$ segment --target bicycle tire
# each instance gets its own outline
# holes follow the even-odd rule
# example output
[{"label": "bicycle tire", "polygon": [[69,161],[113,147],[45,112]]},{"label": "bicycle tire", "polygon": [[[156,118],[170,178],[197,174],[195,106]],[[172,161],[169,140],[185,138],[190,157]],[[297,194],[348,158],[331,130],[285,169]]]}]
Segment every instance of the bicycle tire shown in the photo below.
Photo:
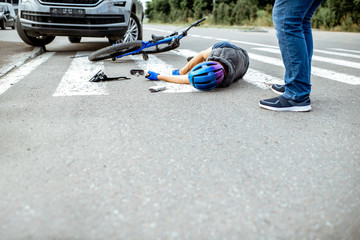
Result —
[{"label": "bicycle tire", "polygon": [[142,41],[132,41],[134,42],[130,42],[117,44],[100,49],[92,53],[87,58],[91,61],[98,61],[102,60],[116,57],[120,55],[128,53],[136,50],[142,47]]}]

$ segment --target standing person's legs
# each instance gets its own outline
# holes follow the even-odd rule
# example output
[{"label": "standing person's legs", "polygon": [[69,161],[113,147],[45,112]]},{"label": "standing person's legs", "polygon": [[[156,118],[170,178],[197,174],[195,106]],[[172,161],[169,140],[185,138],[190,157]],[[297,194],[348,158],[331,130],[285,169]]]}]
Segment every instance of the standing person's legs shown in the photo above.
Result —
[{"label": "standing person's legs", "polygon": [[[276,0],[273,11],[273,18],[277,36],[285,68],[285,92],[283,96],[288,99],[295,100],[300,100],[310,94],[311,88],[310,80],[309,55],[310,52],[308,50],[312,49],[311,24],[310,27],[310,33],[307,25],[306,30],[303,29],[304,20],[311,7],[316,0]],[[305,24],[309,23],[306,19]]]},{"label": "standing person's legs", "polygon": [[315,0],[310,8],[306,14],[303,20],[303,27],[306,44],[308,53],[309,74],[309,79],[311,79],[311,66],[313,51],[313,39],[311,25],[311,19],[315,11],[319,6],[323,0]]}]

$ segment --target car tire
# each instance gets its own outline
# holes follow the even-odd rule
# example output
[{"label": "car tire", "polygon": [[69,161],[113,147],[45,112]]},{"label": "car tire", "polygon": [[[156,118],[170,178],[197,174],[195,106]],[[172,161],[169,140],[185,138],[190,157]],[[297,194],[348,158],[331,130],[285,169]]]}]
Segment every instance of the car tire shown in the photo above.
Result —
[{"label": "car tire", "polygon": [[0,22],[0,27],[3,31],[6,27],[6,25],[5,20],[1,19]]},{"label": "car tire", "polygon": [[123,43],[136,41],[137,40],[142,40],[142,26],[139,20],[135,14],[131,12],[129,21],[128,28],[124,36],[123,35],[122,41]]},{"label": "car tire", "polygon": [[55,38],[55,36],[40,36],[36,37],[28,36],[27,34],[22,28],[20,20],[18,15],[16,22],[16,29],[20,37],[26,44],[34,46],[44,46],[52,42]]},{"label": "car tire", "polygon": [[69,36],[68,38],[71,43],[80,43],[82,37],[74,36]]}]

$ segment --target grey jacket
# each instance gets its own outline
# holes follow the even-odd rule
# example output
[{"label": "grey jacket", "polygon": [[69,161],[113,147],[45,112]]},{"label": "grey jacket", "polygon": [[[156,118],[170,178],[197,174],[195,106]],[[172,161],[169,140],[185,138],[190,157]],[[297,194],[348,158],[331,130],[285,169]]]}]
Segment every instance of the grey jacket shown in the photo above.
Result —
[{"label": "grey jacket", "polygon": [[249,58],[246,50],[239,48],[236,49],[228,47],[224,47],[222,48],[218,48],[212,49],[208,57],[207,61],[216,61],[220,62],[226,66],[227,74],[222,82],[218,87],[229,87],[232,83],[237,81],[243,77],[247,71],[249,64]]}]

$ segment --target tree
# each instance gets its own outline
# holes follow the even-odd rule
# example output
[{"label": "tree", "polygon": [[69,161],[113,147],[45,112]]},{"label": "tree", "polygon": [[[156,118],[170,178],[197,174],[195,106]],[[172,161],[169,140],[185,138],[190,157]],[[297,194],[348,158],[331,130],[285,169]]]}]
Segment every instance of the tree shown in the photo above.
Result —
[{"label": "tree", "polygon": [[212,11],[212,3],[208,1],[204,0],[194,0],[193,8],[194,10],[194,18],[197,19],[202,18],[202,17],[207,15],[208,14]]},{"label": "tree", "polygon": [[[153,0],[147,3],[147,7],[146,14],[150,21],[175,22],[183,22],[192,21],[192,18],[198,19],[211,14],[211,21],[216,24],[221,24],[230,25],[234,24],[241,25],[258,24],[260,25],[271,26],[272,22],[272,10],[275,0],[177,0]],[[350,31],[360,31],[360,0],[324,0],[312,18],[313,26],[329,29],[340,29]]]}]

